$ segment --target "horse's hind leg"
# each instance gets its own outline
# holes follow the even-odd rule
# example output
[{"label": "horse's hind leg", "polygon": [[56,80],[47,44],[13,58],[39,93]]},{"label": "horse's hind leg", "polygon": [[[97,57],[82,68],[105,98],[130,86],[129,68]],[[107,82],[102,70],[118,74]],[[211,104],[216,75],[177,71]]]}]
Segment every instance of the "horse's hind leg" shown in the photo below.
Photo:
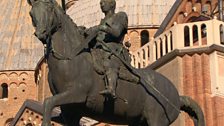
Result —
[{"label": "horse's hind leg", "polygon": [[84,102],[86,97],[81,93],[77,91],[69,90],[67,91],[66,91],[62,93],[56,95],[45,99],[44,102],[43,120],[42,126],[51,126],[51,122],[50,124],[51,119],[51,115],[53,108],[57,106],[64,105],[72,103],[80,103]]},{"label": "horse's hind leg", "polygon": [[74,109],[77,107],[78,108],[82,108],[78,106],[75,106],[75,108],[74,108],[74,104],[70,104],[68,105],[64,105],[60,107],[61,109],[61,114],[63,118],[64,123],[65,121],[66,126],[79,126],[79,123],[82,116],[79,114],[81,113],[80,109]]}]

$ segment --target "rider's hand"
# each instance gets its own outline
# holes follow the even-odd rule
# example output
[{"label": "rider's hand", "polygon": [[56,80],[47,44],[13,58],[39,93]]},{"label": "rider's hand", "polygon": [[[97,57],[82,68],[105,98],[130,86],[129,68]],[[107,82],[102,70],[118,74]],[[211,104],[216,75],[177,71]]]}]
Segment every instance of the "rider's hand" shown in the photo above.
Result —
[{"label": "rider's hand", "polygon": [[100,25],[99,28],[100,31],[102,31],[106,32],[108,28],[106,25]]},{"label": "rider's hand", "polygon": [[99,32],[97,35],[96,40],[99,41],[103,41],[105,38],[105,33],[103,32]]}]

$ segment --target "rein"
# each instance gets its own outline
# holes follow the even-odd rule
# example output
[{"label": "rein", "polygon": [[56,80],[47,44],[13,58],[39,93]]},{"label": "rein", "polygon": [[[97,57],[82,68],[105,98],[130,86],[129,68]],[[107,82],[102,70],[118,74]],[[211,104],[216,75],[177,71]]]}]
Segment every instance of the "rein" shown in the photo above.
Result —
[{"label": "rein", "polygon": [[48,58],[50,53],[52,53],[52,56],[56,58],[58,60],[72,60],[72,58],[68,57],[66,57],[56,51],[53,46],[51,42],[51,36],[49,36],[46,41],[47,41],[48,44],[44,44],[44,56],[47,60]]},{"label": "rein", "polygon": [[[60,24],[55,26],[57,27],[54,26],[54,25],[47,29],[49,30],[46,31],[48,38],[47,36],[46,43],[48,44],[44,44],[44,56],[47,60],[48,58],[50,53],[52,53],[52,56],[59,60],[70,60],[73,58],[67,57],[66,57],[62,54],[55,50],[54,46],[53,45],[51,40],[52,38],[52,33],[53,35],[52,31],[54,31],[54,32],[59,30],[61,27],[61,22],[57,24]],[[57,21],[59,20],[58,16],[55,11],[54,5],[53,4],[53,9],[52,13],[54,13],[57,19]],[[41,0],[38,2],[48,3],[50,3],[42,0]],[[52,19],[50,19],[52,22],[54,17],[53,16],[49,17]]]},{"label": "rein", "polygon": [[[47,28],[46,32],[45,32],[47,36],[46,41],[45,39],[46,43],[43,43],[44,47],[44,55],[45,59],[48,59],[50,53],[52,53],[53,57],[54,57],[59,60],[71,60],[71,58],[70,57],[66,57],[54,49],[54,47],[51,40],[52,38],[53,31],[54,32],[59,31],[57,30],[61,28],[61,22],[58,21],[59,19],[55,9],[55,5],[52,4],[56,4],[54,2],[42,0],[37,0],[39,1],[35,1],[32,6],[39,6],[36,4],[41,3],[46,4],[48,8],[49,7],[53,7],[52,8],[51,14],[52,13],[49,18],[50,18],[50,23],[53,22],[54,16],[52,15],[55,15],[57,20],[55,21],[60,22],[56,25],[54,25],[49,28]],[[50,26],[49,22],[48,25],[49,26]]]},{"label": "rein", "polygon": [[[48,37],[47,36],[46,43],[45,45],[44,43],[44,57],[47,59],[50,53],[52,53],[52,56],[58,60],[71,60],[77,55],[86,47],[88,46],[89,42],[91,42],[97,35],[97,33],[95,32],[87,37],[84,42],[80,44],[77,48],[73,49],[72,48],[71,55],[72,56],[64,56],[64,55],[60,53],[56,50],[55,49],[51,40],[53,32],[52,34],[52,31],[57,32],[55,31],[59,31],[57,30],[61,28],[61,23],[60,21],[59,23],[60,25],[55,26],[51,26],[51,27],[47,29],[46,33]],[[57,19],[58,22],[59,19],[57,13],[55,12],[55,8],[53,4],[53,9],[52,13],[54,13]],[[41,0],[40,0],[37,2],[49,3],[49,2]],[[53,20],[53,16],[50,16],[51,20]]]}]

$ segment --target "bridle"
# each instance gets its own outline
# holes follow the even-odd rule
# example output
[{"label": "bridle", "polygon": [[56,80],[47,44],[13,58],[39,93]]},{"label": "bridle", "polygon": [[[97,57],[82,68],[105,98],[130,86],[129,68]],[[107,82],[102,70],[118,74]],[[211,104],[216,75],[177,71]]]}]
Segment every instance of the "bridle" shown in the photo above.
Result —
[{"label": "bridle", "polygon": [[[48,59],[50,53],[52,53],[52,54],[56,59],[61,60],[71,60],[71,58],[70,57],[66,57],[62,54],[55,50],[55,49],[51,40],[52,36],[52,34],[53,34],[61,28],[61,23],[60,18],[57,17],[59,17],[56,12],[55,7],[54,5],[52,7],[52,11],[49,13],[51,13],[50,15],[52,16],[49,16],[50,20],[47,26],[50,26],[54,21],[54,16],[51,15],[55,15],[57,23],[56,24],[58,25],[52,25],[51,27],[47,27],[45,34],[47,35],[47,37],[45,41],[47,42],[42,44],[45,46],[44,47],[44,55],[45,59]],[[48,1],[40,0],[34,2],[33,6],[38,3],[41,2],[45,4],[46,4],[55,4]]]}]

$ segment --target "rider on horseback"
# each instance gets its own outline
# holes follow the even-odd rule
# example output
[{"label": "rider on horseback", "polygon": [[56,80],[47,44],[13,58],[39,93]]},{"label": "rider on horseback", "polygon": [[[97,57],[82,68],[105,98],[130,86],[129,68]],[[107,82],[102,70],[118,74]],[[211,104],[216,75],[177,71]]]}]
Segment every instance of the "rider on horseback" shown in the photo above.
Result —
[{"label": "rider on horseback", "polygon": [[[123,50],[124,52],[124,47],[122,43],[124,38],[124,36],[127,32],[128,24],[128,18],[126,13],[122,12],[115,13],[116,4],[116,0],[101,0],[100,3],[101,9],[102,11],[105,15],[104,20],[103,18],[98,26],[92,28],[94,29],[97,27],[98,31],[97,39],[96,37],[97,42],[94,46],[91,52],[92,54],[101,52],[102,58],[102,64],[105,70],[106,78],[106,82],[105,80],[106,85],[106,89],[100,92],[100,94],[110,96],[115,99],[115,90],[117,82],[118,76],[119,68],[122,63],[121,62],[110,50],[110,49],[117,54],[121,56],[119,57],[125,58],[124,53],[122,56]],[[104,41],[107,47],[104,47],[106,46],[100,43]]]}]

